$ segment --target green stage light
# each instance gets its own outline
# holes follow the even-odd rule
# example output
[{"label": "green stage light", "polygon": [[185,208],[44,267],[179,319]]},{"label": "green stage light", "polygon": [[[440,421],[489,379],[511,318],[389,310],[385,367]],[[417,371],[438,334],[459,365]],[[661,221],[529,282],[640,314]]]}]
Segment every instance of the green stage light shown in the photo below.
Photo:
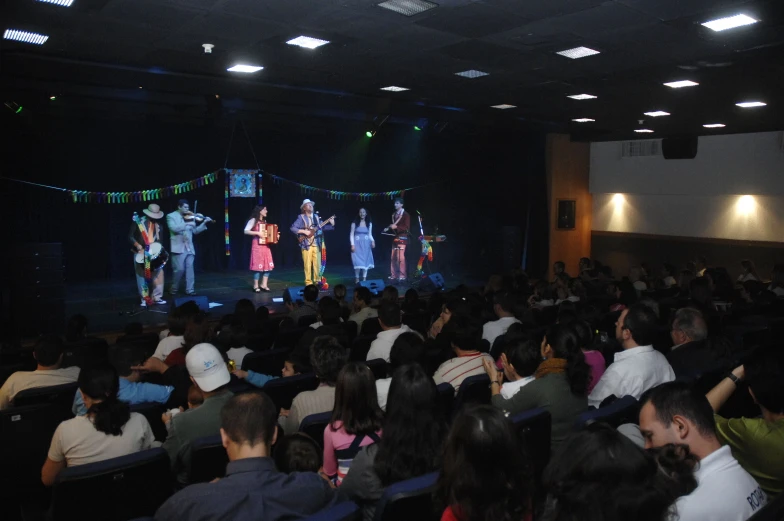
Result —
[{"label": "green stage light", "polygon": [[420,127],[415,125],[414,128],[415,131],[420,131],[421,129]]},{"label": "green stage light", "polygon": [[376,132],[375,130],[369,130],[371,131],[366,131],[366,133],[365,135],[369,138],[371,138],[375,136]]},{"label": "green stage light", "polygon": [[20,105],[16,111],[15,113],[17,114],[21,112],[23,109],[24,108]]}]

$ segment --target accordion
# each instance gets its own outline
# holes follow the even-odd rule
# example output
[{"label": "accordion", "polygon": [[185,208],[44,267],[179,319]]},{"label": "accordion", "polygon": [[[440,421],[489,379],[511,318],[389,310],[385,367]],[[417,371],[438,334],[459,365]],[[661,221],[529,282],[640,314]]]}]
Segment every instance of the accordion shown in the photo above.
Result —
[{"label": "accordion", "polygon": [[259,244],[277,244],[279,240],[279,234],[278,225],[265,223],[259,223],[259,231],[266,231],[266,237],[258,237]]}]

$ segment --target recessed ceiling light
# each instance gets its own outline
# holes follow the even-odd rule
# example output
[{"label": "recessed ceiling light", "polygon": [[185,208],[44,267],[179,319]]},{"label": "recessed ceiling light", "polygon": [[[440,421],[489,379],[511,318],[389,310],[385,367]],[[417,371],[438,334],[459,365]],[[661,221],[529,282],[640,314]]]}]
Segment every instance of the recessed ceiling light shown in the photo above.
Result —
[{"label": "recessed ceiling light", "polygon": [[572,59],[576,59],[594,55],[598,54],[601,52],[585,47],[582,46],[557,52],[556,54]]},{"label": "recessed ceiling light", "polygon": [[402,87],[396,86],[389,86],[379,89],[381,90],[393,92],[398,92],[410,90],[410,89]]},{"label": "recessed ceiling light", "polygon": [[38,0],[39,2],[48,3],[60,6],[67,7],[71,6],[74,0]]},{"label": "recessed ceiling light", "polygon": [[250,73],[254,73],[264,68],[261,66],[255,66],[243,64],[237,64],[232,67],[227,69],[227,71],[234,72]]},{"label": "recessed ceiling light", "polygon": [[580,94],[576,95],[570,95],[566,97],[577,100],[581,100],[594,99],[598,97],[593,95],[587,94]]},{"label": "recessed ceiling light", "polygon": [[438,4],[423,0],[389,0],[378,4],[378,6],[406,16],[414,16],[438,6]]},{"label": "recessed ceiling light", "polygon": [[572,119],[573,122],[583,123],[590,122],[595,122],[595,120],[590,118],[575,118],[577,119]]},{"label": "recessed ceiling light", "polygon": [[664,85],[672,88],[680,88],[694,86],[700,85],[696,82],[695,82],[688,80],[682,80],[680,81],[676,81],[672,82],[664,83]]},{"label": "recessed ceiling light", "polygon": [[53,95],[48,98],[51,100],[56,100],[56,96]]},{"label": "recessed ceiling light", "polygon": [[306,36],[300,36],[286,42],[287,44],[299,46],[304,48],[313,49],[329,43],[329,41],[310,37]]},{"label": "recessed ceiling light", "polygon": [[701,25],[718,32],[742,26],[753,24],[759,21],[744,14],[739,14],[733,16],[721,18],[702,23]]},{"label": "recessed ceiling light", "polygon": [[645,112],[644,114],[648,116],[655,117],[668,116],[671,114],[670,113],[662,111],[658,111]]},{"label": "recessed ceiling light", "polygon": [[471,79],[489,75],[490,74],[482,71],[474,70],[466,70],[468,71],[464,71],[456,73],[455,72],[456,75],[468,78],[472,78]]},{"label": "recessed ceiling light", "polygon": [[507,109],[516,108],[516,106],[515,105],[505,104],[501,104],[492,106],[490,107],[493,108],[504,110]]},{"label": "recessed ceiling light", "polygon": [[637,133],[653,133],[654,131],[650,129],[635,129],[634,132]]},{"label": "recessed ceiling light", "polygon": [[735,104],[738,106],[744,108],[749,108],[766,106],[766,103],[758,101],[749,101],[747,102],[740,102]]},{"label": "recessed ceiling light", "polygon": [[7,29],[4,33],[4,39],[17,41],[39,45],[43,45],[48,40],[49,36],[30,32],[13,29]]},{"label": "recessed ceiling light", "polygon": [[727,125],[719,123],[716,123],[712,124],[704,124],[703,127],[706,128],[722,128],[726,126]]}]

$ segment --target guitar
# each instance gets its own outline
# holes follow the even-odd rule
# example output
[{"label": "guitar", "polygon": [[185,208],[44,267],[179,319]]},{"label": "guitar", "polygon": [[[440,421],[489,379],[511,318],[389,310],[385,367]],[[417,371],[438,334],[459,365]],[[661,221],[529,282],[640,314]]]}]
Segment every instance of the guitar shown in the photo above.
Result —
[{"label": "guitar", "polygon": [[331,217],[325,220],[320,221],[319,225],[313,225],[309,228],[311,233],[309,235],[300,233],[297,234],[299,241],[300,245],[305,246],[308,248],[314,244],[315,240],[319,233],[322,228],[336,217],[336,215],[332,215]]}]

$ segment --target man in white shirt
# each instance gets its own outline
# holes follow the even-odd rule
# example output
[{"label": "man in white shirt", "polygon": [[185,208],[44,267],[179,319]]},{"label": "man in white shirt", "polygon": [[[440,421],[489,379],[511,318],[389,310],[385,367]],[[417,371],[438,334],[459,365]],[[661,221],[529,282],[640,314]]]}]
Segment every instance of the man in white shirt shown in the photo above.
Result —
[{"label": "man in white shirt", "polygon": [[673,519],[681,521],[745,521],[767,504],[767,497],[753,477],[743,469],[733,456],[729,446],[723,446],[717,437],[713,409],[705,396],[684,382],[670,382],[657,387],[643,398],[639,418],[641,431],[646,448],[659,447],[670,443],[687,445],[691,453],[699,459],[700,463],[694,474],[699,486],[690,494],[679,498],[675,505],[678,514]]},{"label": "man in white shirt", "polygon": [[466,326],[457,330],[451,342],[451,346],[456,356],[440,365],[436,371],[434,377],[435,384],[448,383],[454,388],[456,395],[464,379],[485,373],[484,364],[485,359],[492,364],[496,363],[489,354],[480,352],[478,348],[480,341],[478,328],[471,326]]},{"label": "man in white shirt", "polygon": [[412,331],[409,327],[401,323],[401,311],[398,302],[383,301],[379,310],[378,319],[382,330],[371,344],[366,360],[383,359],[387,362],[389,362],[391,348],[398,336],[404,333]]},{"label": "man in white shirt", "polygon": [[652,347],[656,331],[656,314],[648,307],[638,303],[623,311],[616,323],[616,338],[623,348],[623,352],[615,354],[614,362],[607,369],[588,397],[588,404],[598,408],[605,399],[613,395],[618,398],[629,395],[638,399],[647,390],[660,384],[674,380],[676,375],[664,356]]},{"label": "man in white shirt", "polygon": [[515,303],[514,297],[508,293],[499,293],[494,296],[494,313],[499,317],[497,320],[488,322],[483,326],[482,339],[487,340],[491,348],[497,337],[504,334],[512,324],[521,322],[513,315],[513,307]]},{"label": "man in white shirt", "polygon": [[80,371],[79,367],[60,368],[64,350],[63,341],[54,334],[40,338],[36,343],[34,349],[34,356],[38,364],[35,371],[18,371],[12,374],[0,388],[0,411],[13,405],[13,400],[17,393],[26,389],[46,387],[77,382]]},{"label": "man in white shirt", "polygon": [[378,318],[378,312],[370,306],[372,298],[372,294],[368,288],[361,286],[355,289],[353,296],[353,313],[349,316],[349,321],[356,323],[358,334],[361,330],[362,323],[369,318]]},{"label": "man in white shirt", "polygon": [[521,339],[515,339],[511,341],[507,341],[503,352],[501,358],[504,374],[504,382],[501,387],[501,394],[505,399],[509,399],[517,393],[521,388],[535,379],[535,373],[541,361],[541,352],[540,347],[534,342]]},{"label": "man in white shirt", "polygon": [[188,316],[184,310],[178,308],[173,310],[168,317],[168,325],[169,332],[168,336],[160,340],[152,356],[165,362],[169,354],[173,351],[182,347],[184,342],[184,334],[188,320]]}]

